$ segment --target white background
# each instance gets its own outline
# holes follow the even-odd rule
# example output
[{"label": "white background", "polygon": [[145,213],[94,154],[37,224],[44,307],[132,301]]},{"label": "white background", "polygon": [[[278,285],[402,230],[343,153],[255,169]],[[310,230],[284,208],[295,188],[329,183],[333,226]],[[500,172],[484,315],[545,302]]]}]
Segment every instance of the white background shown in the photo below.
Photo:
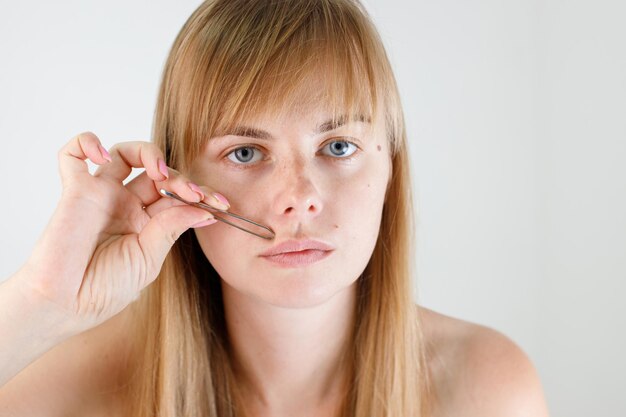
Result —
[{"label": "white background", "polygon": [[[442,0],[434,1],[368,0],[367,5],[383,37],[396,72],[407,119],[419,221],[417,264],[420,303],[439,312],[493,327],[508,335],[527,352],[539,370],[553,417],[626,416],[626,362],[623,358],[626,346],[626,218],[626,3],[621,0],[474,0]],[[56,151],[74,135],[87,129],[97,133],[107,147],[119,141],[149,139],[158,84],[165,57],[179,29],[199,1],[0,1],[0,171],[2,187],[0,249],[0,280],[8,277],[23,263],[56,204],[60,190],[56,162]]]}]

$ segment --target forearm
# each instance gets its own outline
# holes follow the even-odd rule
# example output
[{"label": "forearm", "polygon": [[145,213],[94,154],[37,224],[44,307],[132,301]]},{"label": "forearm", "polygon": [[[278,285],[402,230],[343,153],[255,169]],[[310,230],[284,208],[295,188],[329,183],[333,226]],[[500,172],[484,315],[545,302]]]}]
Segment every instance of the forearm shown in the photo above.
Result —
[{"label": "forearm", "polygon": [[4,385],[22,370],[55,346],[73,335],[67,329],[65,324],[59,314],[54,312],[42,302],[38,302],[36,298],[32,296],[20,285],[22,277],[18,274],[0,284],[0,388]]}]

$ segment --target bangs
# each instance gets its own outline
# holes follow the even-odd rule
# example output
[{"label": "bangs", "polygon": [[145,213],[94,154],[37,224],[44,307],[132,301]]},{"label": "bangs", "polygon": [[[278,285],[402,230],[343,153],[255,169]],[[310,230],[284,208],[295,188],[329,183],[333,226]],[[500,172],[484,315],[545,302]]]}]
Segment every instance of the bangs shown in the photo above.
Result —
[{"label": "bangs", "polygon": [[[186,166],[197,156],[209,138],[222,135],[249,120],[264,116],[279,117],[308,113],[313,109],[322,111],[333,124],[344,122],[346,117],[375,122],[386,120],[388,133],[393,104],[379,98],[393,96],[389,91],[395,91],[395,83],[381,42],[365,11],[357,3],[320,0],[247,1],[231,0],[205,3],[189,18],[174,46],[182,52],[173,64],[171,87],[179,105],[173,116],[184,137],[165,141],[172,144],[173,160]],[[176,143],[182,144],[182,148],[174,149]],[[386,117],[380,118],[382,110]]]},{"label": "bangs", "polygon": [[[341,14],[319,7],[324,3],[317,2],[317,8],[312,8],[310,14],[303,14],[289,26],[278,28],[270,26],[268,32],[276,31],[283,34],[282,40],[263,45],[263,41],[259,42],[245,54],[232,57],[237,61],[234,66],[241,68],[236,77],[228,86],[225,96],[229,98],[222,107],[225,111],[217,132],[256,116],[270,114],[280,116],[296,113],[305,113],[313,108],[322,109],[335,121],[345,115],[363,115],[369,119],[373,117],[377,96],[374,82],[367,67],[368,61],[364,56],[363,48],[358,46],[358,39],[353,39],[356,27],[346,27],[346,22],[340,21]],[[255,63],[247,68],[245,62]],[[244,45],[253,41],[244,39]],[[328,22],[332,17],[338,22]],[[267,22],[268,26],[279,22]]]},{"label": "bangs", "polygon": [[331,55],[332,51],[320,49],[325,45],[320,45],[313,51],[301,50],[302,56],[296,56],[292,53],[288,53],[286,48],[276,60],[256,74],[255,80],[250,83],[233,85],[222,107],[223,113],[217,123],[213,136],[218,136],[249,120],[265,116],[280,118],[291,116],[304,115],[316,110],[321,110],[334,124],[348,117],[370,121],[375,120],[376,94],[371,90],[368,79],[354,67],[354,63],[345,59],[346,55]]}]

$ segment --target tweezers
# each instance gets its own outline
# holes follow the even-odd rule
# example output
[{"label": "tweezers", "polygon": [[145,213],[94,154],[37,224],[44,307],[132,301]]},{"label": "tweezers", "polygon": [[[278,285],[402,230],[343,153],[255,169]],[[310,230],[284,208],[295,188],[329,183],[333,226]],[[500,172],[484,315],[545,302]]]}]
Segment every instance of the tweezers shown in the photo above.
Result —
[{"label": "tweezers", "polygon": [[[227,211],[216,208],[202,202],[191,202],[186,200],[174,193],[160,188],[160,193],[165,196],[173,198],[186,204],[212,212],[215,219],[223,222],[236,228],[259,237],[270,240],[274,239],[275,233],[271,228],[267,227],[248,219],[234,213],[231,213]],[[256,226],[257,231],[250,230],[243,227],[214,214],[214,212],[219,212]],[[264,233],[259,229],[265,229]]]}]

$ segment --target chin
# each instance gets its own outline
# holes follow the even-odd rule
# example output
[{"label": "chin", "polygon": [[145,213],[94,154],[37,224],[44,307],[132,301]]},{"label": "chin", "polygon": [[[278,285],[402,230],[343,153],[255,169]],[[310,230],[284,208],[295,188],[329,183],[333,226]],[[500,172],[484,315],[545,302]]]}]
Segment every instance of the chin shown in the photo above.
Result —
[{"label": "chin", "polygon": [[340,294],[353,289],[356,282],[355,278],[347,282],[331,278],[341,276],[341,270],[334,275],[314,273],[307,273],[299,275],[295,271],[279,278],[274,274],[263,275],[259,274],[254,279],[254,287],[250,287],[250,281],[240,287],[227,283],[231,288],[259,302],[280,308],[297,309],[304,309],[317,307],[329,301]]},{"label": "chin", "polygon": [[340,293],[347,290],[351,286],[338,286],[334,285],[322,286],[316,285],[309,287],[299,286],[295,288],[286,288],[280,289],[277,293],[272,295],[270,304],[279,307],[294,309],[304,309],[316,307],[326,303]]}]

